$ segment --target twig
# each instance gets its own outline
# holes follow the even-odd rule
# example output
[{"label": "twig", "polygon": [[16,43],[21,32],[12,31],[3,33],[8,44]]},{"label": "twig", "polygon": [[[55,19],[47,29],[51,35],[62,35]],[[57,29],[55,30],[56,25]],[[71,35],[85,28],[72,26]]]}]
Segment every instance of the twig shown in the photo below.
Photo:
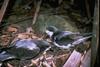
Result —
[{"label": "twig", "polygon": [[63,1],[64,0],[58,0],[59,2],[60,5]]},{"label": "twig", "polygon": [[57,57],[53,57],[56,59],[61,58],[69,55],[67,54],[63,54],[65,55],[61,55]]},{"label": "twig", "polygon": [[42,1],[43,0],[40,0],[37,5],[36,10],[34,16],[32,25],[34,25],[36,21],[40,8]]},{"label": "twig", "polygon": [[7,66],[9,67],[13,67],[11,64],[7,63]]},{"label": "twig", "polygon": [[52,61],[52,67],[56,67],[55,63]]},{"label": "twig", "polygon": [[88,2],[88,0],[85,0],[86,10],[88,18],[90,18],[91,17],[90,12],[90,8]]},{"label": "twig", "polygon": [[0,24],[2,20],[5,13],[7,7],[10,0],[4,0],[3,4],[0,11]]},{"label": "twig", "polygon": [[47,48],[43,53],[44,56],[48,50],[49,51],[51,48],[51,46]]},{"label": "twig", "polygon": [[47,67],[51,67],[46,61],[42,63],[44,64],[42,65],[45,65]]},{"label": "twig", "polygon": [[[26,18],[22,18],[17,21],[13,21],[13,24],[19,23],[27,20],[32,19],[32,16]],[[2,24],[0,27],[7,26],[7,25],[11,25],[11,23],[4,23],[6,24]],[[6,22],[6,21],[5,20],[5,22]]]},{"label": "twig", "polygon": [[71,5],[75,4],[74,3],[74,0],[71,0]]}]

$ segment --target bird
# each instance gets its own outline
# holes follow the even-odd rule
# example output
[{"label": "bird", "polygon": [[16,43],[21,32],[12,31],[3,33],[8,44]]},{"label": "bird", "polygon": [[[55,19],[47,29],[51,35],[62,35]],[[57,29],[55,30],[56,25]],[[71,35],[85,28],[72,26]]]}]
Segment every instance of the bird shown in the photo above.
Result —
[{"label": "bird", "polygon": [[48,26],[45,31],[45,32],[49,37],[55,46],[60,48],[63,49],[70,49],[68,48],[73,47],[80,44],[81,43],[82,43],[92,37],[92,33],[87,33],[81,34],[78,32],[74,32],[76,33],[69,31],[63,31],[59,30],[54,26]]},{"label": "bird", "polygon": [[48,42],[44,40],[30,39],[19,39],[17,40],[10,45],[9,47],[0,49],[0,62],[4,62],[12,59],[17,59],[21,61],[21,60],[25,60],[35,58],[37,56],[47,48],[50,46],[50,42],[49,44]]}]

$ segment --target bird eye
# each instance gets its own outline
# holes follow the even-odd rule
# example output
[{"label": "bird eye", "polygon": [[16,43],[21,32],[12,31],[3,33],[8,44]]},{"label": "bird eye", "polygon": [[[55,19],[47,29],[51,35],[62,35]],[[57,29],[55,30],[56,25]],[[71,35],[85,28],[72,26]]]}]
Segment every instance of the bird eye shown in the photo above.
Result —
[{"label": "bird eye", "polygon": [[47,30],[52,31],[54,32],[56,28],[52,26],[48,27],[47,26]]}]

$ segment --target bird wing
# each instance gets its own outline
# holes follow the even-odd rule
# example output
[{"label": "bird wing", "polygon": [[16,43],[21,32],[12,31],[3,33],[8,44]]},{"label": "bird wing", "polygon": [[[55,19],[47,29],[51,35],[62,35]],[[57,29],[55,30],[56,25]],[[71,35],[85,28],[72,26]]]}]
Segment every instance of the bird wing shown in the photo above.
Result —
[{"label": "bird wing", "polygon": [[80,36],[80,33],[77,32],[75,33],[67,31],[64,31],[60,32],[57,36],[59,41],[60,40],[64,38],[65,39],[66,38],[67,39],[68,38],[73,39],[77,39],[83,36]]},{"label": "bird wing", "polygon": [[28,59],[36,57],[39,53],[40,51],[39,47],[37,47],[35,43],[30,40],[20,40],[16,42],[15,42],[13,46],[14,47],[10,47],[12,48],[6,50],[7,52],[8,53],[15,56],[19,59]]},{"label": "bird wing", "polygon": [[3,53],[0,53],[0,60],[1,62],[12,59],[16,59],[17,58],[13,55],[9,54],[5,52],[1,52]]},{"label": "bird wing", "polygon": [[84,37],[77,40],[72,43],[73,45],[77,45],[84,42],[93,36],[86,36],[88,37]]}]

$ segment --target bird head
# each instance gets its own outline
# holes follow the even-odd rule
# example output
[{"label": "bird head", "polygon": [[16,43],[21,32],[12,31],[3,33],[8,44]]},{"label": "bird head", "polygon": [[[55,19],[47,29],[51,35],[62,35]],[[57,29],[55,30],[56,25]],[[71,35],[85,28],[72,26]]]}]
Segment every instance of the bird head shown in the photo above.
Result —
[{"label": "bird head", "polygon": [[48,28],[47,26],[45,33],[46,31],[46,34],[50,37],[52,37],[53,34],[59,30],[57,28],[53,26],[49,26]]}]

